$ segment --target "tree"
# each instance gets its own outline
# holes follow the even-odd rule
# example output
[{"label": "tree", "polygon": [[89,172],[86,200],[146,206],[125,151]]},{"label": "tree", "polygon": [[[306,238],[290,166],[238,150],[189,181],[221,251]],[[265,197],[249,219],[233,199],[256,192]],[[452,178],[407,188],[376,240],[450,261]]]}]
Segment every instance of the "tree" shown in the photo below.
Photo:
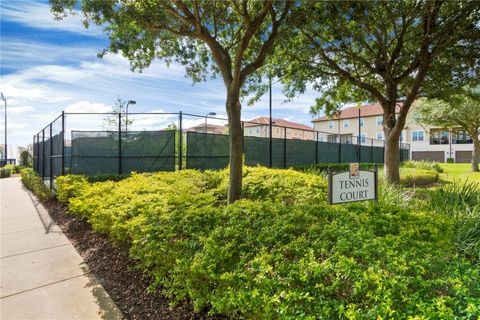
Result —
[{"label": "tree", "polygon": [[466,131],[471,137],[473,141],[473,150],[471,164],[471,171],[479,172],[480,150],[480,143],[479,139],[480,131],[480,90],[465,89],[462,93],[451,96],[448,100],[436,99],[422,99],[415,102],[413,108],[419,115],[418,121],[422,124],[427,125],[438,126],[448,128],[459,127]]},{"label": "tree", "polygon": [[110,46],[103,53],[109,51],[114,53],[121,52],[130,62],[134,69],[147,68],[156,57],[162,59],[169,63],[174,61],[183,65],[194,82],[206,79],[207,74],[218,75],[222,77],[226,90],[226,107],[229,123],[230,149],[230,176],[228,198],[230,203],[240,198],[242,185],[242,170],[243,138],[241,124],[241,96],[253,89],[261,82],[261,75],[259,71],[272,51],[279,35],[287,32],[291,29],[286,26],[286,19],[291,13],[292,1],[230,0],[199,0],[184,1],[180,0],[94,1],[50,0],[53,11],[58,19],[79,7],[86,17],[85,24],[94,23],[100,25],[105,24],[110,40]]},{"label": "tree", "polygon": [[[318,2],[305,2],[294,41],[287,42],[281,47],[285,58],[276,62],[283,64],[286,91],[292,96],[304,91],[309,83],[322,93],[312,108],[313,114],[323,110],[330,116],[346,103],[368,101],[379,101],[383,110],[383,127],[385,139],[385,176],[388,183],[399,183],[399,140],[409,109],[418,96],[447,96],[457,88],[478,82],[478,72],[480,45],[480,2],[470,1],[364,1]],[[396,106],[399,106],[399,115],[396,119]],[[302,47],[301,51],[291,48]]]},{"label": "tree", "polygon": [[19,165],[25,167],[31,167],[32,165],[32,156],[28,150],[23,150],[20,154],[20,161]]},{"label": "tree", "polygon": [[122,130],[126,130],[133,122],[133,120],[125,118],[117,115],[126,112],[126,104],[128,103],[120,98],[117,98],[112,109],[113,113],[117,113],[114,115],[110,115],[106,116],[103,120],[103,124],[102,125],[105,130],[109,131],[113,131],[117,132],[119,129],[119,122],[120,122]]}]

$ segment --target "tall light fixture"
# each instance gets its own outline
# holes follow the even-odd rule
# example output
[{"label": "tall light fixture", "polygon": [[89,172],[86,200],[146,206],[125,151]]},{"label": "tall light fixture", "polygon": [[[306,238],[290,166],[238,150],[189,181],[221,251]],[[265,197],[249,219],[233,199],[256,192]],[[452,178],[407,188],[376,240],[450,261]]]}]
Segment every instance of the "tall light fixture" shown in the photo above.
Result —
[{"label": "tall light fixture", "polygon": [[4,152],[5,166],[7,163],[7,101],[3,94],[3,93],[0,92],[1,98],[4,102],[5,112],[5,126],[4,124],[5,130],[5,139],[4,148]]},{"label": "tall light fixture", "polygon": [[208,116],[216,116],[216,113],[214,112],[210,112],[206,115],[205,119],[204,132],[205,133],[207,133],[207,122]]},{"label": "tall light fixture", "polygon": [[125,126],[126,130],[125,131],[129,130],[128,129],[128,109],[129,105],[133,105],[136,104],[136,101],[132,100],[129,100],[126,105],[126,122]]}]

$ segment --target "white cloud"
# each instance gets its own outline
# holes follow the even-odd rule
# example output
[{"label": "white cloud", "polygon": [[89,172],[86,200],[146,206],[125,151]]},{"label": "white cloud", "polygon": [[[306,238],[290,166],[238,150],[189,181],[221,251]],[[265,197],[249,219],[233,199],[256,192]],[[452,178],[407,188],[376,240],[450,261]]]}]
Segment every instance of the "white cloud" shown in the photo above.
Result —
[{"label": "white cloud", "polygon": [[78,12],[74,15],[69,15],[63,19],[58,21],[54,19],[53,15],[50,11],[50,6],[47,4],[23,0],[25,1],[3,1],[1,7],[2,20],[19,23],[32,28],[71,32],[95,37],[99,37],[103,35],[101,27],[95,26],[90,26],[87,30],[82,23],[82,15]]},{"label": "white cloud", "polygon": [[112,106],[104,104],[105,103],[94,103],[86,101],[81,101],[74,103],[67,106],[64,111],[67,113],[105,113],[112,112]]}]

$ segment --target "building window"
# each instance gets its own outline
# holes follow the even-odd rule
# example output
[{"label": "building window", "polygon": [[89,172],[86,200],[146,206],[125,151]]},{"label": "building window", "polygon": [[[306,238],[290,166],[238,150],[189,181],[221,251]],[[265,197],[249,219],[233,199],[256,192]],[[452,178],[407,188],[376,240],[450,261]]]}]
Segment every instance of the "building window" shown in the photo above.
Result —
[{"label": "building window", "polygon": [[366,135],[363,133],[361,133],[360,136],[360,143],[366,143]]},{"label": "building window", "polygon": [[256,133],[260,133],[260,128],[257,128],[256,131]]},{"label": "building window", "polygon": [[349,128],[349,120],[343,120],[343,128]]},{"label": "building window", "polygon": [[346,136],[341,136],[341,142],[344,144],[352,144],[352,136],[350,135],[344,135]]},{"label": "building window", "polygon": [[328,126],[329,129],[333,129],[334,127],[334,121],[329,121]]},{"label": "building window", "polygon": [[319,142],[323,142],[324,141],[324,137],[322,136],[321,135],[318,139]]},{"label": "building window", "polygon": [[376,125],[382,125],[383,123],[383,116],[377,116],[376,119]]},{"label": "building window", "polygon": [[327,141],[331,143],[337,143],[337,136],[335,135],[328,135],[327,137]]},{"label": "building window", "polygon": [[473,143],[472,137],[464,130],[457,130],[457,131],[452,133],[452,143],[455,144],[469,144]]},{"label": "building window", "polygon": [[402,142],[402,144],[405,140],[405,132],[403,131],[401,131],[400,138],[400,142]]},{"label": "building window", "polygon": [[364,127],[365,125],[365,119],[364,118],[360,118],[360,127]]},{"label": "building window", "polygon": [[376,135],[376,139],[379,140],[383,140],[383,132],[377,132]]},{"label": "building window", "polygon": [[252,133],[252,129],[248,129],[248,134],[251,135]]},{"label": "building window", "polygon": [[420,130],[416,131],[412,131],[412,141],[424,141],[424,131]]},{"label": "building window", "polygon": [[430,144],[449,144],[449,134],[447,130],[437,129],[432,129],[430,133]]}]

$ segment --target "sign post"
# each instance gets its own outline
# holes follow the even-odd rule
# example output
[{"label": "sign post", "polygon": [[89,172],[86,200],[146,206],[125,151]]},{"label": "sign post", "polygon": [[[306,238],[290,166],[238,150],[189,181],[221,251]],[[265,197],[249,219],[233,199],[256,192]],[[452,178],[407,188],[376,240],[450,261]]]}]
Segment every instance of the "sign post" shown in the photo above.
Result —
[{"label": "sign post", "polygon": [[358,163],[351,163],[348,171],[333,174],[331,171],[329,172],[328,187],[329,194],[328,199],[330,205],[335,204],[372,200],[378,201],[378,168],[376,164],[373,171],[365,170],[360,170]]}]

